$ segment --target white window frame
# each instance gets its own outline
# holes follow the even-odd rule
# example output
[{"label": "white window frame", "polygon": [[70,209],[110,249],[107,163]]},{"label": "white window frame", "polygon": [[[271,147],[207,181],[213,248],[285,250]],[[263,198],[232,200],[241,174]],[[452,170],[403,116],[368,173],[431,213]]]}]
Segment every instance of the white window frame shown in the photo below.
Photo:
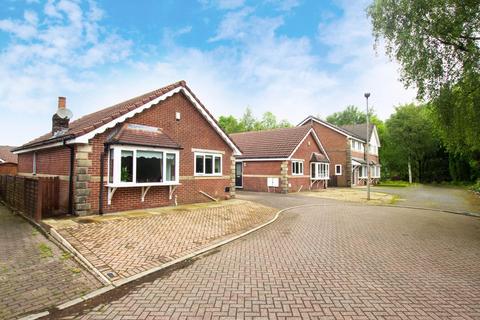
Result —
[{"label": "white window frame", "polygon": [[371,177],[374,178],[380,178],[381,175],[380,170],[380,166],[376,165],[375,166],[371,166],[372,171],[371,172]]},{"label": "white window frame", "polygon": [[[220,152],[194,152],[194,176],[204,177],[218,176],[222,176],[223,174],[223,154]],[[206,156],[212,156],[212,173],[205,173],[205,166],[206,162],[205,161]],[[203,173],[197,173],[196,163],[197,156],[203,156]],[[215,158],[220,158],[220,171],[219,173],[215,173]]]},{"label": "white window frame", "polygon": [[366,165],[361,165],[359,168],[359,178],[368,178],[368,174],[367,170],[368,170]]},{"label": "white window frame", "polygon": [[[141,186],[139,187],[148,186],[164,186],[179,185],[179,171],[180,155],[178,150],[174,149],[157,148],[136,146],[129,146],[119,145],[117,146],[111,146],[110,149],[113,149],[113,182],[110,182],[110,177],[108,176],[107,181],[108,181],[107,186],[112,187],[130,187]],[[162,169],[164,180],[163,182],[142,182],[140,183],[136,182],[136,162],[137,151],[146,151],[163,152],[162,165]],[[125,182],[121,181],[121,151],[133,151],[132,182]],[[175,154],[175,181],[166,181],[166,165],[167,159],[166,154],[168,153]],[[110,168],[111,160],[110,162],[111,152],[108,152],[108,162],[107,169],[108,175],[110,174]]]},{"label": "white window frame", "polygon": [[[341,176],[343,172],[343,169],[341,164],[336,164],[335,167],[335,175],[337,176]],[[337,168],[341,168],[340,169],[338,173]]]},{"label": "white window frame", "polygon": [[317,162],[312,162],[311,165],[312,163],[315,167],[315,173],[313,176],[311,171],[310,178],[312,180],[328,180],[330,179],[329,172],[329,163]]},{"label": "white window frame", "polygon": [[[304,161],[302,160],[292,160],[292,175],[295,176],[303,176],[304,174]],[[294,168],[296,163],[298,163],[298,166],[299,172],[295,173]]]}]

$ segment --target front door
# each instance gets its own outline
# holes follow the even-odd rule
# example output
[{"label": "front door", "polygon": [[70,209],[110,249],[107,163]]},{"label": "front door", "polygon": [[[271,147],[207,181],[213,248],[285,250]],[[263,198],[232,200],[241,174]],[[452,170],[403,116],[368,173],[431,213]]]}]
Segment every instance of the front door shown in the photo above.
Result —
[{"label": "front door", "polygon": [[236,162],[235,167],[235,186],[238,188],[242,188],[243,186],[243,162]]}]

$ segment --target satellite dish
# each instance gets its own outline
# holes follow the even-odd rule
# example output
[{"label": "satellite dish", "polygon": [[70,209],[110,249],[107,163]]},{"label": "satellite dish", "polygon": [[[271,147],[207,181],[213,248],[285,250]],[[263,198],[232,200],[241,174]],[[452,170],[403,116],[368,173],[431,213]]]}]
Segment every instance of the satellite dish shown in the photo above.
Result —
[{"label": "satellite dish", "polygon": [[61,119],[71,119],[73,115],[73,114],[70,110],[65,108],[60,108],[62,109],[58,109],[56,113]]}]

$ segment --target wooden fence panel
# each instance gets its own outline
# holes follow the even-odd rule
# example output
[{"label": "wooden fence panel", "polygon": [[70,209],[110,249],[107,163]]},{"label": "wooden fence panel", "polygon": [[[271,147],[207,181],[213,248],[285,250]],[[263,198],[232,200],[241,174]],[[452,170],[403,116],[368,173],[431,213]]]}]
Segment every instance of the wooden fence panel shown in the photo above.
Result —
[{"label": "wooden fence panel", "polygon": [[44,177],[38,178],[18,176],[14,176],[0,175],[0,198],[12,207],[21,212],[25,215],[37,221],[43,218],[47,218],[55,215],[59,208],[59,177]]}]

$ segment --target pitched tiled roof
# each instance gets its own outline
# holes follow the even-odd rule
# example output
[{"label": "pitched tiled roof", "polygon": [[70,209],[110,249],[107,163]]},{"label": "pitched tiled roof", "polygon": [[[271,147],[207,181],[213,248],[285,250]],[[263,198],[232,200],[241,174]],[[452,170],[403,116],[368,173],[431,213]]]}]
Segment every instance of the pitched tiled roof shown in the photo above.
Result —
[{"label": "pitched tiled roof", "polygon": [[366,140],[360,135],[358,135],[354,132],[352,132],[344,128],[344,126],[337,126],[314,116],[309,116],[303,120],[298,126],[305,125],[305,122],[306,124],[308,120],[313,120],[328,127],[330,127],[336,130],[345,135],[354,137],[361,140]]},{"label": "pitched tiled roof", "polygon": [[11,150],[15,148],[11,146],[0,146],[0,163],[6,162],[11,163],[18,163],[18,156],[12,153]]},{"label": "pitched tiled roof", "polygon": [[327,163],[331,162],[329,160],[324,154],[320,153],[312,153],[312,155],[310,161],[313,162],[323,162]]},{"label": "pitched tiled roof", "polygon": [[135,109],[147,103],[180,86],[186,86],[185,81],[180,81],[161,88],[136,97],[120,103],[86,115],[70,123],[69,128],[63,135],[53,137],[51,132],[46,134],[23,145],[18,149],[21,149],[45,143],[60,141],[67,137],[74,137],[82,135],[94,130],[99,127]]},{"label": "pitched tiled roof", "polygon": [[[351,135],[361,138],[361,139],[366,141],[367,139],[366,138],[367,134],[366,133],[367,127],[366,123],[362,124],[346,125],[340,127],[346,131],[351,133]],[[369,128],[369,135],[371,136],[373,131],[374,125],[370,123]]]},{"label": "pitched tiled roof", "polygon": [[230,135],[234,142],[239,146],[242,151],[241,159],[266,158],[288,158],[306,135],[311,128],[310,126],[299,126],[301,127],[274,129],[273,130],[255,131],[232,134]]},{"label": "pitched tiled roof", "polygon": [[122,144],[142,146],[157,147],[179,149],[182,147],[172,139],[159,128],[140,125],[130,124],[124,124],[121,128],[110,137],[106,142],[112,144]]},{"label": "pitched tiled roof", "polygon": [[84,116],[70,123],[67,131],[61,135],[52,136],[52,134],[48,133],[19,147],[15,150],[20,150],[56,142],[60,142],[66,139],[71,139],[88,133],[148,103],[177,88],[181,87],[188,92],[203,110],[215,123],[221,133],[225,141],[231,145],[233,149],[237,148],[219,125],[215,118],[211,114],[208,110],[188,87],[185,81],[179,81],[172,84],[136,97],[112,106]]}]

